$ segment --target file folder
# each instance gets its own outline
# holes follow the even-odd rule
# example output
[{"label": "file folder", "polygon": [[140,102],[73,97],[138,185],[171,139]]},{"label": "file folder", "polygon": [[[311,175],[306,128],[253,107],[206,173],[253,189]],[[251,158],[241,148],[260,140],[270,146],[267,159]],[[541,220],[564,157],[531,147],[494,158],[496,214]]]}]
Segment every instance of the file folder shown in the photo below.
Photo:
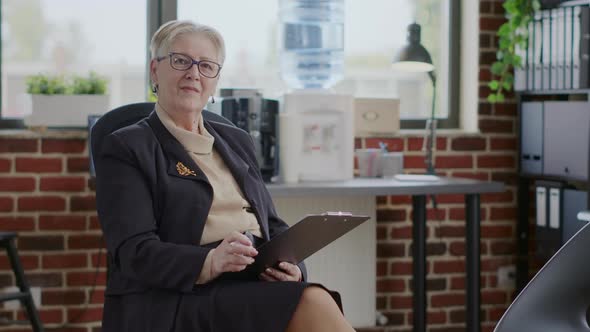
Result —
[{"label": "file folder", "polygon": [[537,258],[544,260],[548,259],[555,254],[562,244],[561,227],[561,212],[562,201],[561,197],[562,189],[560,183],[545,181],[536,181],[536,224],[535,222],[536,253]]}]

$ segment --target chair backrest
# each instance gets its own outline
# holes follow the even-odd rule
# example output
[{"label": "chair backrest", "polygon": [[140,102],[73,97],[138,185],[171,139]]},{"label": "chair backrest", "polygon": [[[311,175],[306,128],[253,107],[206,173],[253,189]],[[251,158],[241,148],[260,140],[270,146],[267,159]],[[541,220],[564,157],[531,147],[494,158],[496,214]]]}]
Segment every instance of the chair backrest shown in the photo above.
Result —
[{"label": "chair backrest", "polygon": [[560,249],[545,265],[521,292],[505,313],[497,325],[494,331],[499,332],[557,331],[561,332],[578,331],[590,331],[589,323],[590,315],[590,224],[587,224]]},{"label": "chair backrest", "polygon": [[[114,109],[108,112],[98,119],[92,127],[91,133],[89,138],[90,142],[90,159],[93,163],[93,156],[98,156],[101,150],[102,142],[104,137],[117,130],[126,126],[134,124],[147,117],[154,109],[154,102],[144,102],[125,105]],[[218,114],[205,110],[202,112],[204,120],[219,122],[230,125],[234,125],[229,120]]]}]

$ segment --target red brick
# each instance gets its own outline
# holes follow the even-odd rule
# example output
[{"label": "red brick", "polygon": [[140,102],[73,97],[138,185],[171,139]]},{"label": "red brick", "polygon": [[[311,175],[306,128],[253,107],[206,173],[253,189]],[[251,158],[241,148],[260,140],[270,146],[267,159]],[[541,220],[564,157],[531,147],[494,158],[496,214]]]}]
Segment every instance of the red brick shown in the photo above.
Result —
[{"label": "red brick", "polygon": [[[465,209],[463,208],[450,208],[449,211],[449,220],[460,221],[465,221]],[[480,216],[481,220],[486,220],[486,211],[483,207],[480,210]]]},{"label": "red brick", "polygon": [[505,307],[494,307],[488,310],[488,318],[489,320],[497,322],[504,314],[507,308]]},{"label": "red brick", "polygon": [[33,197],[18,197],[18,211],[64,211],[66,203],[64,198],[60,197],[52,196],[37,196]]},{"label": "red brick", "polygon": [[506,19],[501,17],[489,17],[483,16],[481,17],[480,18],[480,29],[483,31],[488,30],[493,31],[497,31],[500,27],[502,24],[506,22]]},{"label": "red brick", "polygon": [[465,237],[465,227],[463,226],[440,226],[436,229],[436,233],[438,237],[451,238],[455,237],[459,237],[461,238]]},{"label": "red brick", "polygon": [[364,141],[360,138],[355,138],[355,149],[361,149],[362,147],[362,141]]},{"label": "red brick", "polygon": [[440,221],[446,220],[446,210],[444,209],[437,208],[436,210],[434,209],[428,209],[427,212],[427,220]]},{"label": "red brick", "polygon": [[516,220],[517,212],[517,211],[516,207],[493,207],[491,208],[490,219],[493,220]]},{"label": "red brick", "polygon": [[412,227],[392,227],[391,231],[390,236],[393,239],[411,239],[412,237]]},{"label": "red brick", "polygon": [[63,236],[59,235],[20,235],[18,238],[18,249],[21,250],[47,251],[52,250],[64,250],[64,240]]},{"label": "red brick", "polygon": [[405,210],[397,209],[378,209],[376,215],[377,222],[384,222],[401,221],[405,221],[407,217],[407,214]]},{"label": "red brick", "polygon": [[411,204],[412,202],[411,196],[407,195],[403,195],[405,196],[390,196],[389,198],[390,204],[395,205],[400,205]]},{"label": "red brick", "polygon": [[42,290],[42,305],[61,305],[59,306],[68,305],[83,305],[86,301],[86,296],[84,290]]},{"label": "red brick", "polygon": [[9,197],[0,197],[0,212],[11,212],[13,209],[14,204],[13,202],[13,198]]},{"label": "red brick", "polygon": [[515,138],[491,138],[490,142],[491,150],[494,151],[498,151],[502,150],[509,151],[516,151],[517,149],[517,139]]},{"label": "red brick", "polygon": [[454,290],[464,290],[466,287],[466,278],[463,276],[455,276],[451,277],[451,289]]},{"label": "red brick", "polygon": [[456,292],[452,294],[436,294],[432,295],[431,300],[431,305],[434,307],[442,307],[461,306],[465,306],[465,295],[461,293],[457,294]]},{"label": "red brick", "polygon": [[513,264],[513,258],[501,257],[497,257],[499,258],[486,258],[481,260],[481,271],[483,272],[487,272],[492,271],[495,273],[497,272],[498,268],[504,266],[508,265]]},{"label": "red brick", "polygon": [[62,230],[67,231],[86,230],[86,217],[78,215],[41,215],[39,218],[39,230]]},{"label": "red brick", "polygon": [[42,149],[41,149],[43,153],[81,153],[85,151],[86,147],[86,140],[80,139],[43,139],[42,142]]},{"label": "red brick", "polygon": [[473,158],[470,156],[437,156],[435,162],[436,167],[440,169],[453,168],[451,169],[460,168],[473,168]]},{"label": "red brick", "polygon": [[435,261],[434,264],[434,273],[461,273],[465,272],[465,262],[463,261],[458,260],[454,261]]},{"label": "red brick", "polygon": [[412,308],[413,302],[413,300],[411,296],[399,296],[395,295],[397,296],[390,296],[390,307],[393,309],[407,309]]},{"label": "red brick", "polygon": [[423,138],[419,138],[411,137],[407,139],[408,143],[407,150],[410,151],[421,151],[423,147]]},{"label": "red brick", "polygon": [[480,1],[479,6],[479,11],[481,14],[485,14],[492,13],[492,9],[491,4],[489,1]]},{"label": "red brick", "polygon": [[465,321],[466,314],[464,309],[460,309],[458,310],[452,310],[449,312],[450,322],[453,323],[464,323]]},{"label": "red brick", "polygon": [[105,296],[104,295],[105,291],[106,290],[102,289],[95,288],[93,293],[91,294],[91,298],[90,303],[97,304],[103,304]]},{"label": "red brick", "polygon": [[513,236],[512,227],[510,226],[487,226],[487,225],[481,227],[481,237],[484,238],[510,238]]},{"label": "red brick", "polygon": [[[43,324],[54,324],[63,322],[63,314],[61,309],[53,309],[39,308],[38,311],[39,316]],[[26,316],[23,311],[19,311],[17,318],[19,320],[27,320]]]},{"label": "red brick", "polygon": [[76,318],[76,322],[81,323],[93,322],[97,322],[101,321],[102,317],[102,307],[98,307],[94,308],[81,308],[83,309],[75,308],[71,308],[67,310],[67,315],[68,319]]},{"label": "red brick", "polygon": [[495,108],[494,114],[498,116],[514,116],[514,118],[517,114],[517,104],[515,103],[496,103],[494,108]]},{"label": "red brick", "polygon": [[446,312],[442,311],[432,312],[429,311],[427,314],[427,318],[428,324],[432,324],[434,325],[439,324],[443,324],[447,322]]},{"label": "red brick", "polygon": [[405,248],[404,244],[384,243],[378,243],[377,246],[377,257],[380,258],[405,257]]},{"label": "red brick", "polygon": [[[19,259],[21,263],[24,270],[31,270],[39,268],[39,257],[36,255],[31,255],[19,253]],[[12,269],[10,262],[7,255],[3,251],[3,255],[0,258],[0,270],[7,270]]]},{"label": "red brick", "polygon": [[425,169],[425,157],[423,156],[409,156],[405,155],[404,158],[404,168],[407,169]]},{"label": "red brick", "polygon": [[384,292],[390,293],[393,292],[395,293],[404,292],[406,288],[406,285],[405,280],[401,279],[387,279],[383,280],[377,280],[376,287],[377,292],[383,293]]},{"label": "red brick", "polygon": [[390,275],[394,276],[401,275],[411,275],[413,270],[413,266],[411,262],[396,262],[390,264]]},{"label": "red brick", "polygon": [[515,161],[515,157],[511,155],[486,155],[482,156],[478,156],[477,160],[477,164],[479,168],[513,168],[516,166]]},{"label": "red brick", "polygon": [[31,177],[0,177],[0,192],[4,191],[5,192],[30,192],[35,190],[35,179]]},{"label": "red brick", "polygon": [[489,174],[487,173],[478,172],[474,173],[462,172],[453,172],[451,177],[462,178],[472,179],[476,180],[487,181],[489,180]]},{"label": "red brick", "polygon": [[[481,99],[485,99],[491,93],[491,89],[486,85],[483,85],[480,83],[478,95]],[[488,56],[487,60],[489,61],[493,59],[493,53],[487,52],[484,52],[480,53],[480,65],[482,64],[486,64],[485,60],[486,60],[485,56]],[[487,64],[491,64],[491,62],[487,62]]]},{"label": "red brick", "polygon": [[379,225],[378,223],[376,231],[377,235],[377,240],[386,240],[387,238],[388,228],[390,228],[386,225]]},{"label": "red brick", "polygon": [[[514,124],[513,120],[503,120],[491,119],[487,118],[485,119],[479,119],[479,126],[481,133],[514,133]],[[485,96],[487,97],[487,93]]]},{"label": "red brick", "polygon": [[62,171],[62,160],[59,158],[40,158],[22,157],[18,157],[15,162],[17,172],[23,172],[46,173],[58,173]]},{"label": "red brick", "polygon": [[479,103],[478,106],[478,114],[481,115],[491,115],[491,104],[487,103]]},{"label": "red brick", "polygon": [[479,137],[459,137],[454,139],[453,138],[451,145],[451,149],[455,151],[480,151],[486,149],[486,139]]},{"label": "red brick", "polygon": [[[480,81],[489,81],[492,79],[492,75],[490,70],[486,68],[482,68],[480,67],[479,73],[479,77]],[[490,44],[491,40],[489,36],[487,35],[481,35],[484,36],[483,39],[480,36],[480,44],[485,43]],[[492,113],[487,113],[490,114]]]},{"label": "red brick", "polygon": [[67,169],[68,173],[89,172],[89,158],[87,157],[71,157],[67,159]]},{"label": "red brick", "polygon": [[[512,203],[514,199],[513,191],[509,190],[501,193],[486,193],[481,195],[481,202],[484,203],[501,203],[499,202],[508,203]],[[492,209],[492,220],[494,214]]]},{"label": "red brick", "polygon": [[35,228],[35,223],[33,217],[4,216],[0,216],[0,225],[1,225],[0,229],[3,231],[12,231],[16,232],[27,231],[33,231]]},{"label": "red brick", "polygon": [[387,262],[383,261],[376,263],[376,273],[377,277],[382,277],[387,276]]},{"label": "red brick", "polygon": [[[94,253],[90,254],[90,263],[93,267],[97,267],[97,266],[106,268],[107,266],[107,255],[106,250],[103,246],[98,253]],[[100,258],[100,263],[99,261]]]},{"label": "red brick", "polygon": [[482,290],[481,295],[482,304],[505,304],[507,301],[507,297],[506,292],[498,290]]},{"label": "red brick", "polygon": [[4,138],[0,138],[0,153],[10,153],[33,152],[38,152],[38,143],[36,139],[20,139]]},{"label": "red brick", "polygon": [[497,241],[499,242],[491,242],[490,247],[492,255],[511,255],[516,253],[516,244],[513,242],[501,241]]},{"label": "red brick", "polygon": [[76,197],[71,197],[70,202],[70,207],[71,211],[95,211],[96,207],[95,196],[74,196]]},{"label": "red brick", "polygon": [[73,192],[79,192],[84,190],[86,186],[86,179],[83,177],[43,177],[40,182],[40,190],[43,191]]},{"label": "red brick", "polygon": [[436,195],[437,202],[440,204],[444,204],[457,203],[463,204],[465,201],[465,196],[460,194],[439,194],[441,195]]},{"label": "red brick", "polygon": [[1,158],[0,161],[0,172],[9,172],[11,168],[11,161],[12,160],[8,159]]},{"label": "red brick", "polygon": [[99,230],[101,229],[99,221],[97,216],[95,215],[93,216],[89,216],[89,224],[88,229],[91,230]]},{"label": "red brick", "polygon": [[84,268],[88,266],[88,260],[86,254],[57,254],[53,255],[44,255],[42,258],[42,264],[43,268],[48,269],[57,269],[80,268]]},{"label": "red brick", "polygon": [[380,148],[380,147],[379,143],[382,142],[386,144],[387,144],[387,150],[389,151],[393,151],[397,152],[405,150],[404,149],[404,140],[400,138],[369,138],[365,139],[365,147],[368,148]]},{"label": "red brick", "polygon": [[101,235],[71,235],[68,239],[68,249],[98,249],[104,247],[104,242]]},{"label": "red brick", "polygon": [[98,275],[94,272],[67,272],[67,285],[71,287],[74,286],[90,286],[94,285],[95,277],[96,276],[96,284],[102,286],[106,285],[106,273],[98,273]]},{"label": "red brick", "polygon": [[449,252],[454,256],[464,256],[465,254],[465,243],[463,242],[453,242],[449,244]]},{"label": "red brick", "polygon": [[60,287],[63,285],[62,274],[61,272],[29,272],[25,271],[26,277],[29,282],[30,286],[37,287]]}]

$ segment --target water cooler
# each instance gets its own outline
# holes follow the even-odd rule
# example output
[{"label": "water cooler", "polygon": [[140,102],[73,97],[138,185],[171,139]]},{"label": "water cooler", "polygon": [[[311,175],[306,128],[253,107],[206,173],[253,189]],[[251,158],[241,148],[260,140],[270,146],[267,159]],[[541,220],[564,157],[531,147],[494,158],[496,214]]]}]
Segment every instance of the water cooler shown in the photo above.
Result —
[{"label": "water cooler", "polygon": [[344,0],[281,0],[279,4],[282,30],[281,37],[280,58],[282,78],[292,90],[284,94],[282,100],[282,109],[279,116],[279,161],[281,178],[286,182],[340,180],[353,178],[354,158],[354,101],[352,95],[336,93],[329,89],[344,76]]}]

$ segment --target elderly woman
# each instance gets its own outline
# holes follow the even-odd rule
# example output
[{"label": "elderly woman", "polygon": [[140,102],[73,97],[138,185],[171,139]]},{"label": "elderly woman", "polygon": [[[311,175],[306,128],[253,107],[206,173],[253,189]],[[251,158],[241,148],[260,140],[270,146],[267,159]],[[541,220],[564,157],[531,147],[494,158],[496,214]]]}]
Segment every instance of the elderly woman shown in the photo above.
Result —
[{"label": "elderly woman", "polygon": [[[354,331],[342,316],[338,294],[327,291],[323,286],[305,282],[305,267],[282,262],[277,269],[269,269],[260,275],[251,276],[242,272],[257,256],[255,245],[268,240],[289,227],[278,216],[260,175],[251,139],[247,133],[233,126],[203,120],[201,111],[215,91],[225,56],[224,42],[220,34],[213,28],[188,21],[173,21],[165,24],[154,34],[151,43],[150,77],[158,100],[154,112],[146,119],[117,131],[106,137],[99,157],[96,161],[97,181],[97,209],[109,252],[110,274],[106,289],[102,330],[106,332],[185,331],[273,331]],[[253,234],[253,242],[244,232]]]}]

